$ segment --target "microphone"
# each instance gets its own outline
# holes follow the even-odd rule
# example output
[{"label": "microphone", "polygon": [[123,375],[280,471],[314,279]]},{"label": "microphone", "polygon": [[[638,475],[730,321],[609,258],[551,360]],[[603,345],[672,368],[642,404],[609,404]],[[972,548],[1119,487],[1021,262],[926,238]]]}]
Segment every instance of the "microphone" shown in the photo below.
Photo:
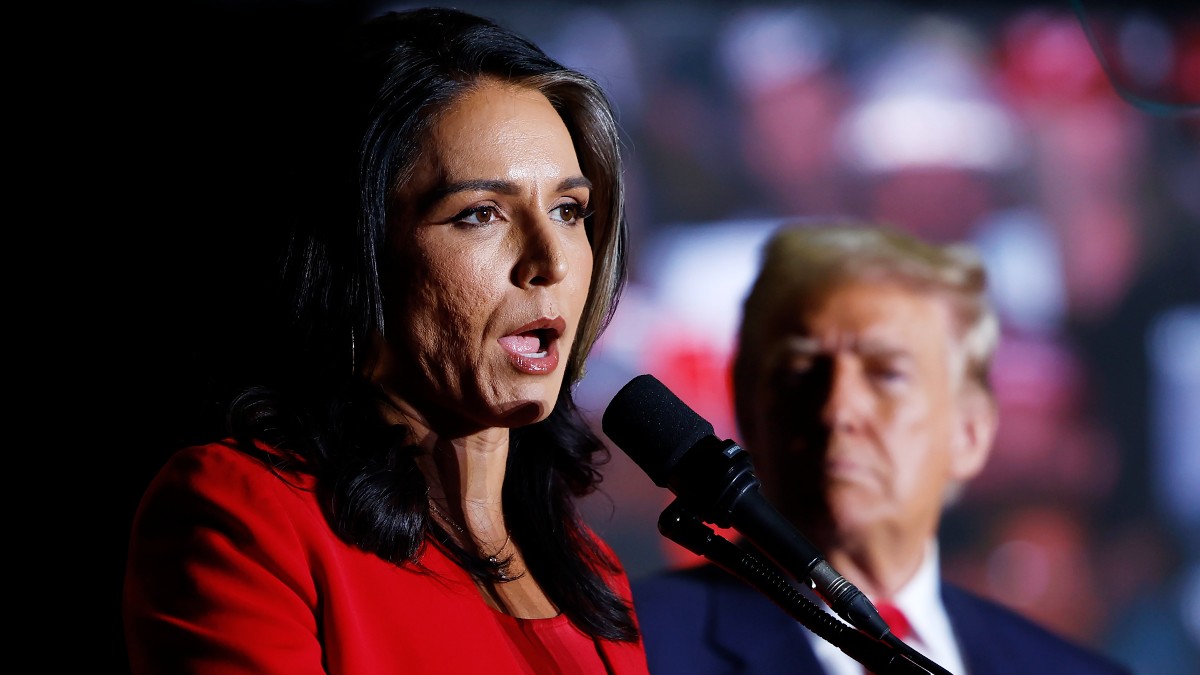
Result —
[{"label": "microphone", "polygon": [[797,578],[804,577],[830,607],[849,623],[881,641],[892,631],[863,593],[833,569],[815,547],[761,495],[748,452],[733,441],[718,439],[712,426],[652,375],[644,374],[634,378],[617,392],[602,416],[602,431],[650,477],[655,485],[669,489],[680,504],[702,520],[722,528],[733,528]]}]

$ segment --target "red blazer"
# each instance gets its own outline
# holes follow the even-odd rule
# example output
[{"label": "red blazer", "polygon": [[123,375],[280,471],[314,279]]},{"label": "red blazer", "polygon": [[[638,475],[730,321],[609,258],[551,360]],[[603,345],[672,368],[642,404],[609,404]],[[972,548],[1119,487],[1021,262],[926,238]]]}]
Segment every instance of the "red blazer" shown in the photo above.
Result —
[{"label": "red blazer", "polygon": [[[357,675],[416,673],[500,675],[531,672],[498,622],[511,619],[486,606],[471,578],[435,545],[423,547],[423,568],[392,564],[343,542],[331,531],[313,493],[311,477],[280,478],[259,461],[226,444],[216,443],[176,452],[151,483],[135,515],[123,592],[124,621],[131,666],[135,674],[334,674]],[[597,641],[612,674],[648,673],[642,643]],[[629,580],[623,571],[606,579],[627,602],[630,598]]]}]

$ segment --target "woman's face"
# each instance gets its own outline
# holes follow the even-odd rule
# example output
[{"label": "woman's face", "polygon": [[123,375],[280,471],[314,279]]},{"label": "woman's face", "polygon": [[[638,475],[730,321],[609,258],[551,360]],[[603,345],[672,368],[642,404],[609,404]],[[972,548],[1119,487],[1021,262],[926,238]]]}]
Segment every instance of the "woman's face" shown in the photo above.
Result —
[{"label": "woman's face", "polygon": [[592,270],[592,250],[583,224],[590,196],[590,183],[582,174],[568,130],[545,96],[535,90],[486,81],[452,105],[434,127],[412,178],[397,194],[403,210],[395,219],[385,265],[386,341],[374,376],[443,433],[467,433],[489,427],[522,425],[545,419],[556,402],[589,289]]}]

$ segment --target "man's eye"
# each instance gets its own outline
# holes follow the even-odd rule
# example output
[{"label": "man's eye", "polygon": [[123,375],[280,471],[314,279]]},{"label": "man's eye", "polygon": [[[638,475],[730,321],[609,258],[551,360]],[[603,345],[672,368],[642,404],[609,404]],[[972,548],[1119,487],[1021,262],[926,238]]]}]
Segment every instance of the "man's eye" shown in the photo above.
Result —
[{"label": "man's eye", "polygon": [[899,381],[905,377],[905,371],[901,368],[882,364],[880,365],[872,366],[869,370],[870,377],[880,381],[889,382]]},{"label": "man's eye", "polygon": [[774,380],[777,387],[784,389],[794,389],[799,388],[807,381],[811,378],[813,365],[812,360],[796,360],[787,364],[787,367],[779,369],[775,374]]},{"label": "man's eye", "polygon": [[810,373],[814,368],[816,364],[816,359],[808,356],[790,358],[784,365],[783,371],[798,375],[804,375]]}]

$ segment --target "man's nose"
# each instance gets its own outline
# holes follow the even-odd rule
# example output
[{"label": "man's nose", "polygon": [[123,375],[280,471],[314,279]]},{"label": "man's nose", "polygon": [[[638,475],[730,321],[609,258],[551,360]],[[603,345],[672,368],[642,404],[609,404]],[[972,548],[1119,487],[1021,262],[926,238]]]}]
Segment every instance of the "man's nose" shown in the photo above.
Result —
[{"label": "man's nose", "polygon": [[863,415],[865,411],[866,399],[861,370],[851,360],[843,358],[835,358],[830,361],[825,399],[821,408],[821,416],[825,426],[832,430],[853,432],[861,428]]}]

